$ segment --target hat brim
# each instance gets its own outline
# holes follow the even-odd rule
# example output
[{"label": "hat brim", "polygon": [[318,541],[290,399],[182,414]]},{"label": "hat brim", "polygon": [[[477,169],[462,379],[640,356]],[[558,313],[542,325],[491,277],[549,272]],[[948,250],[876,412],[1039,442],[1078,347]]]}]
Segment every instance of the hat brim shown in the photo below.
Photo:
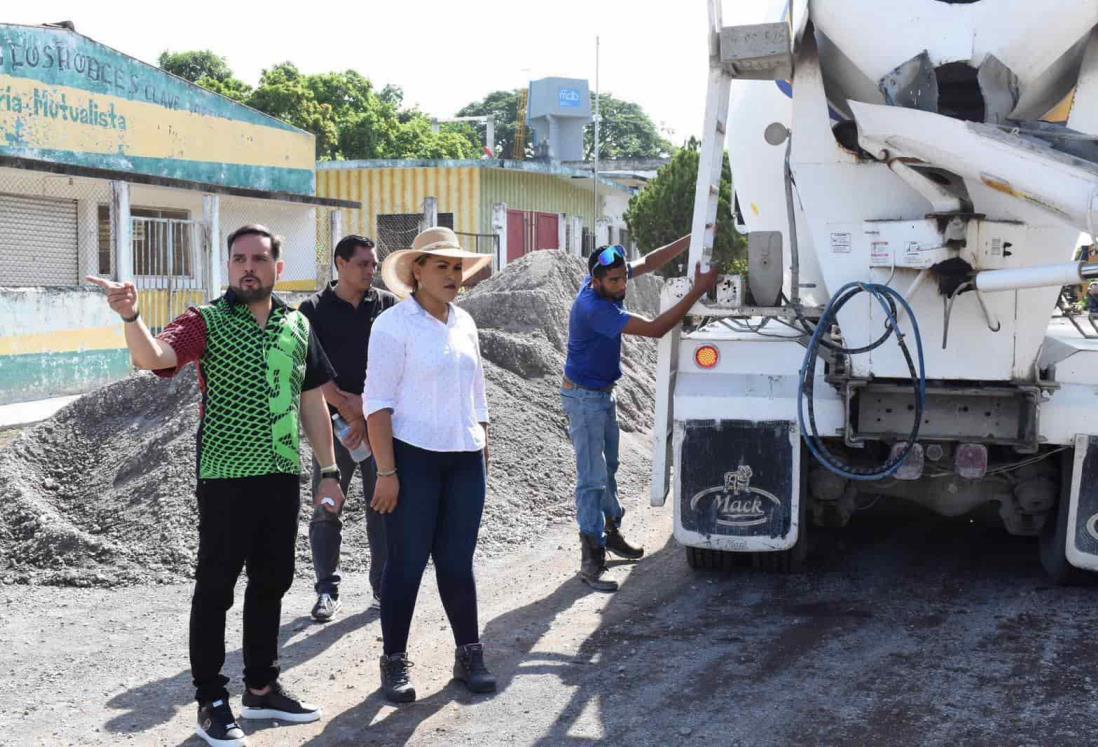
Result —
[{"label": "hat brim", "polygon": [[492,256],[471,252],[449,244],[441,244],[432,248],[416,250],[412,249],[394,251],[383,260],[381,270],[382,280],[389,291],[402,298],[410,297],[414,289],[414,278],[411,265],[421,256],[426,255],[463,259],[462,285],[480,272],[492,262]]}]

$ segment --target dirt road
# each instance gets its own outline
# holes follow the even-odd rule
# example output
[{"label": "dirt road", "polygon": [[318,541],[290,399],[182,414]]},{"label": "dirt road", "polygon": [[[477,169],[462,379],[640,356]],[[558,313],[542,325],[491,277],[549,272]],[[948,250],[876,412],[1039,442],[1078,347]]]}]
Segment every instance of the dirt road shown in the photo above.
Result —
[{"label": "dirt road", "polygon": [[[588,594],[574,576],[576,541],[568,526],[555,526],[537,543],[479,565],[483,638],[501,686],[495,697],[471,696],[449,681],[453,645],[430,577],[424,583],[410,650],[420,701],[398,709],[386,704],[376,690],[380,631],[376,613],[364,611],[364,579],[355,574],[347,584],[345,614],[325,627],[308,621],[309,584],[297,581],[284,608],[283,655],[286,682],[326,708],[321,723],[290,727],[255,721],[247,726],[251,745],[332,744],[557,744],[603,742],[617,744],[1092,744],[1098,708],[1093,692],[1098,666],[1093,633],[1096,589],[1053,589],[1042,577],[1033,543],[971,524],[877,506],[842,533],[817,534],[808,574],[779,578],[746,571],[724,576],[692,573],[670,535],[669,510],[648,509],[636,498],[629,503],[629,526],[646,541],[651,554],[637,566],[616,568],[624,590],[613,596]],[[1,742],[7,744],[196,744],[184,637],[190,587],[170,585],[112,590],[0,586]],[[228,674],[239,677],[239,598],[230,616]]]}]

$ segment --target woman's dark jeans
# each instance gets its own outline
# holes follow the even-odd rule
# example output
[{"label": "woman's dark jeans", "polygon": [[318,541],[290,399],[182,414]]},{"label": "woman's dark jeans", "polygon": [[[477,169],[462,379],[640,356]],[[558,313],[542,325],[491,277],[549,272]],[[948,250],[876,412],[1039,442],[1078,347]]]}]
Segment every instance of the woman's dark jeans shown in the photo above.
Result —
[{"label": "woman's dark jeans", "polygon": [[425,450],[394,439],[394,454],[400,485],[397,507],[384,517],[388,553],[382,581],[381,600],[381,619],[385,654],[406,652],[409,629],[423,572],[429,557],[434,561],[439,592],[453,631],[456,645],[463,645],[479,641],[476,593],[472,562],[486,493],[485,466],[482,452],[437,452]]}]

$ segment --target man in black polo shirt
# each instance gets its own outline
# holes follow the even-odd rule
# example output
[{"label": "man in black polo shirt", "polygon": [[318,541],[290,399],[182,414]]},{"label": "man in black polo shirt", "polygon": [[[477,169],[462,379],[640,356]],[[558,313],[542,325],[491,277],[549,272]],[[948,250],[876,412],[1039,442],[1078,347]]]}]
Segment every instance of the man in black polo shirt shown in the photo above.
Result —
[{"label": "man in black polo shirt", "polygon": [[[346,445],[335,439],[336,460],[341,474],[341,486],[345,494],[357,466],[347,450],[356,448],[367,435],[362,405],[369,336],[375,317],[398,301],[394,294],[371,287],[379,263],[373,241],[363,236],[349,235],[340,240],[333,252],[339,279],[300,304],[299,309],[310,321],[336,373],[335,381],[323,385],[323,391],[332,413],[338,411],[351,427],[352,437]],[[339,597],[339,562],[342,524],[339,510],[317,505],[310,526],[309,534],[315,572],[317,600],[311,613],[315,620],[322,622],[330,621],[342,606]],[[368,506],[374,491],[376,467],[372,456],[361,463],[361,476],[366,504],[366,519],[370,556],[369,578],[373,593],[372,607],[378,607],[382,568],[385,564],[386,543],[382,516]],[[313,484],[314,500],[319,486],[317,465],[314,458]]]}]

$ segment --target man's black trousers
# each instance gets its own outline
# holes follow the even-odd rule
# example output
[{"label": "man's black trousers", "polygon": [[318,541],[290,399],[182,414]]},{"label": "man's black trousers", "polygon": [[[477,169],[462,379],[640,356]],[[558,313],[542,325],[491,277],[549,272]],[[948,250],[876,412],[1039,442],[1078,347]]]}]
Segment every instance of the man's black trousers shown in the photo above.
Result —
[{"label": "man's black trousers", "polygon": [[242,569],[248,571],[243,614],[244,683],[260,690],[279,676],[278,639],[282,599],[293,579],[300,496],[298,474],[271,474],[259,477],[199,480],[197,490],[199,521],[199,546],[195,585],[190,618],[190,660],[197,701],[204,703],[227,697],[227,679],[221,672],[225,657],[225,613],[233,606],[234,587]]}]

